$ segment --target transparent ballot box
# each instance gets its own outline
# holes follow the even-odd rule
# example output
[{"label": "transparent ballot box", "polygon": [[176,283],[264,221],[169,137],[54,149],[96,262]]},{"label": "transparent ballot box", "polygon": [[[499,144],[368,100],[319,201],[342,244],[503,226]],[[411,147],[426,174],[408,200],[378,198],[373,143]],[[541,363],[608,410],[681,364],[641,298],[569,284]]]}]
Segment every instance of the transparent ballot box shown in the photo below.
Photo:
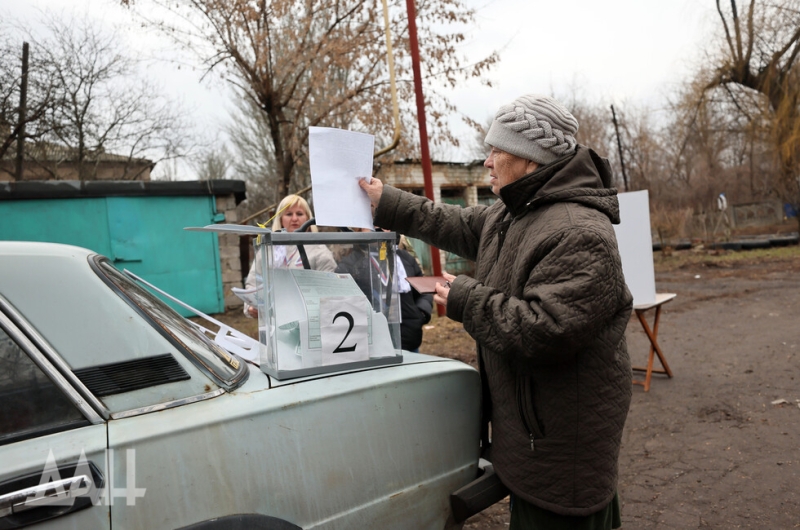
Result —
[{"label": "transparent ballot box", "polygon": [[[207,230],[255,235],[253,241],[256,258],[253,263],[257,286],[254,300],[258,308],[259,346],[259,363],[262,371],[279,380],[349,369],[402,362],[400,335],[400,303],[397,286],[396,267],[396,234],[388,232],[289,232],[239,225],[210,225]],[[335,271],[313,270],[320,254],[332,255],[336,265]]]},{"label": "transparent ballot box", "polygon": [[[279,231],[264,234],[254,240],[258,276],[262,278],[258,291],[260,342],[266,346],[261,353],[261,369],[279,379],[320,373],[369,365],[401,362],[399,301],[395,271],[396,238],[392,233],[364,233],[346,232],[290,233]],[[331,251],[337,263],[336,272],[312,270],[310,256],[321,252],[315,245],[324,245]],[[283,257],[300,254],[304,268],[286,268],[278,265],[287,261]]]}]

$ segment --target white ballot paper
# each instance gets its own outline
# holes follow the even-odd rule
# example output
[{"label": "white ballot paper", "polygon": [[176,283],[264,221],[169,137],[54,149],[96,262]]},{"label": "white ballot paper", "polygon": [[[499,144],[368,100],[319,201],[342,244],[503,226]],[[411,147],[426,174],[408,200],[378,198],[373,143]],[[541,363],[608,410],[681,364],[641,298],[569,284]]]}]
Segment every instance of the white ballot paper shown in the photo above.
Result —
[{"label": "white ballot paper", "polygon": [[371,181],[374,147],[374,136],[367,134],[333,128],[319,127],[309,127],[309,153],[313,201],[317,226],[374,228],[369,198],[357,183],[361,177]]},{"label": "white ballot paper", "polygon": [[234,294],[242,300],[249,305],[254,307],[258,307],[261,303],[258,298],[258,288],[242,289],[244,288],[233,287],[231,290]]}]

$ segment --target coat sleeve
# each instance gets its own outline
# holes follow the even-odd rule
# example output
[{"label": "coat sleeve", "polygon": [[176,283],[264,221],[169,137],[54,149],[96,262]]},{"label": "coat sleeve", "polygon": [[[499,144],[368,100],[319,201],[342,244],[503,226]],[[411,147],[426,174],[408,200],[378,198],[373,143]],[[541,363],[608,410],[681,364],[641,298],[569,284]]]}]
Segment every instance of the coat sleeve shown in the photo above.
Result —
[{"label": "coat sleeve", "polygon": [[432,312],[433,304],[433,294],[425,294],[415,293],[415,305],[418,307],[425,317],[423,323],[427,323],[430,322]]},{"label": "coat sleeve", "polygon": [[454,205],[435,203],[425,198],[385,185],[374,219],[376,225],[419,239],[428,244],[474,261],[477,255],[480,236],[485,219],[485,211],[487,207],[482,205],[466,208]]},{"label": "coat sleeve", "polygon": [[544,256],[535,263],[527,276],[521,297],[508,296],[501,290],[487,286],[469,277],[459,276],[453,284],[447,300],[447,317],[464,323],[465,330],[482,346],[501,355],[511,357],[524,366],[548,365],[571,361],[580,350],[589,346],[603,335],[603,331],[620,311],[630,311],[632,298],[625,284],[618,252],[604,237],[592,230],[574,228],[555,236],[545,244]]},{"label": "coat sleeve", "polygon": [[[412,289],[414,296],[415,304],[425,316],[424,323],[429,322],[432,313],[433,303],[433,294],[422,294]],[[423,272],[415,259],[408,253],[408,259],[404,259],[403,262],[409,276],[422,276]]]}]

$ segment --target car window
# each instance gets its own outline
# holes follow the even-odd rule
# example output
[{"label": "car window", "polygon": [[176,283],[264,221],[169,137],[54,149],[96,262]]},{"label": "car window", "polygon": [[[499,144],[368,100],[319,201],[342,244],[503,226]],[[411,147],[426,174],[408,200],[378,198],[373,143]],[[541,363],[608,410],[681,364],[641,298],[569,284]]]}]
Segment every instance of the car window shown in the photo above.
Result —
[{"label": "car window", "polygon": [[243,375],[248,372],[241,362],[201,333],[188,321],[159,299],[154,296],[115,268],[106,258],[97,256],[94,261],[100,274],[106,278],[133,304],[150,319],[163,335],[229,388],[243,381]]},{"label": "car window", "polygon": [[32,360],[22,348],[10,336],[0,324],[0,404],[0,445],[88,424],[87,420],[50,379]]}]

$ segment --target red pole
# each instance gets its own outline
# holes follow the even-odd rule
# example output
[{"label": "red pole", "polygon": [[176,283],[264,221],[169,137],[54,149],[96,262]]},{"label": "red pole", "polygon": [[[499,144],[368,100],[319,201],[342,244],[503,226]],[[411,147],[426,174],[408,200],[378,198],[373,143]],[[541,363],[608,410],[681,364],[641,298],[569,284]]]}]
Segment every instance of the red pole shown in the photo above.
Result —
[{"label": "red pole", "polygon": [[[409,42],[411,54],[419,129],[422,167],[424,180],[425,194],[428,199],[434,200],[431,163],[428,142],[425,113],[425,106],[422,88],[419,47],[417,35],[415,5],[413,0],[406,0],[409,31]],[[433,274],[438,276],[442,274],[439,249],[431,245],[430,249]],[[445,309],[441,306],[437,306],[438,315],[443,317]]]}]

